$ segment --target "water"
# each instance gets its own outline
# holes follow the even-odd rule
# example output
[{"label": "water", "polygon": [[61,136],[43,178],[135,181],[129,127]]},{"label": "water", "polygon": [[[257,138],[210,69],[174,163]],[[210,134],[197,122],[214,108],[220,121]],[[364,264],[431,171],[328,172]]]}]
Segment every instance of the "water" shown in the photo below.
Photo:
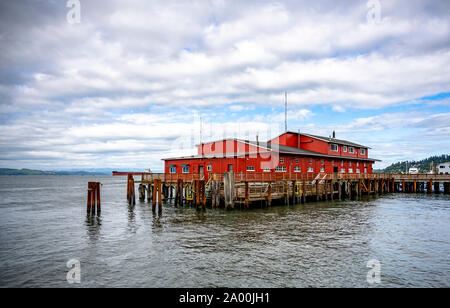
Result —
[{"label": "water", "polygon": [[[310,203],[303,205],[274,207],[270,209],[237,210],[231,211],[209,209],[203,213],[191,208],[176,208],[171,205],[165,205],[162,216],[152,214],[150,205],[138,202],[133,208],[126,203],[126,179],[121,177],[29,176],[19,177],[0,177],[0,287],[73,287],[66,280],[66,261],[77,258],[81,265],[81,287],[354,287],[373,287],[366,281],[368,259],[378,259],[381,263],[381,282],[378,287],[450,287],[450,197],[441,195],[391,195],[359,201]],[[86,214],[86,190],[88,181],[102,181],[102,214],[100,218],[89,218]]]}]

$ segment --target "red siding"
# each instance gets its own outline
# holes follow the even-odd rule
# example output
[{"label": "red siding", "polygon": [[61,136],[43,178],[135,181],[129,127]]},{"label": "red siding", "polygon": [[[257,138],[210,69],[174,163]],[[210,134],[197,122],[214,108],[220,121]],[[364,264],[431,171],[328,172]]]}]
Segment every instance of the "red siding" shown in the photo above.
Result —
[{"label": "red siding", "polygon": [[[368,150],[365,148],[365,154],[361,156],[359,148],[355,148],[355,153],[349,154],[347,145],[347,152],[343,152],[343,146],[338,144],[338,151],[332,151],[329,143],[319,139],[293,133],[286,133],[270,141],[274,143],[302,149],[323,154],[340,156],[336,158],[326,158],[310,157],[303,155],[280,155],[276,154],[268,155],[266,150],[239,140],[231,139],[208,143],[198,146],[198,155],[209,155],[213,154],[219,157],[214,158],[210,158],[174,159],[165,161],[165,172],[170,173],[170,165],[176,165],[175,169],[176,173],[182,173],[182,165],[189,165],[189,173],[199,173],[200,167],[203,166],[203,172],[206,179],[209,172],[218,173],[228,172],[230,164],[235,172],[264,172],[263,167],[270,167],[270,172],[275,172],[275,166],[285,167],[286,172],[296,172],[294,167],[300,167],[300,173],[308,173],[308,167],[313,169],[309,172],[317,173],[321,172],[332,173],[336,170],[340,173],[342,168],[348,174],[351,168],[352,173],[357,173],[357,169],[363,174],[365,169],[367,173],[372,173],[372,162],[357,161],[344,159],[350,157],[354,158],[361,157],[368,158]],[[254,167],[254,171],[247,171],[248,166]],[[212,171],[206,170],[210,164]]]}]

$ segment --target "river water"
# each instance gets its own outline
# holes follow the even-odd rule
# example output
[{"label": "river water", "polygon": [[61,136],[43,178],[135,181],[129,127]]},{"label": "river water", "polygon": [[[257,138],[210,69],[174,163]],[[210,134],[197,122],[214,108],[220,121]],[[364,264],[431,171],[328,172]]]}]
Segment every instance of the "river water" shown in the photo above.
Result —
[{"label": "river water", "polygon": [[[324,202],[290,206],[278,206],[267,209],[238,210],[208,209],[203,213],[191,208],[165,205],[162,215],[153,214],[149,204],[139,202],[133,207],[128,206],[126,199],[126,177],[59,176],[2,176],[0,180],[0,287],[294,287],[450,287],[450,197],[442,195],[406,194],[392,194],[360,201]],[[102,212],[100,217],[87,217],[86,212],[87,181],[102,181]],[[69,269],[66,265],[72,258],[80,261],[81,284],[69,284],[65,278]],[[381,263],[379,284],[369,284],[367,280],[367,262],[374,259]]]}]

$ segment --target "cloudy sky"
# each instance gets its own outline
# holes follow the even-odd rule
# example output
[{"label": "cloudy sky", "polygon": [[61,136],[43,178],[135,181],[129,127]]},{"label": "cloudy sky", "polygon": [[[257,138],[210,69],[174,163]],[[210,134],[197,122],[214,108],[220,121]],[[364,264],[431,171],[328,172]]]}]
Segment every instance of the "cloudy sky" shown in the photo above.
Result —
[{"label": "cloudy sky", "polygon": [[69,23],[67,0],[28,1],[4,0],[0,2],[0,168],[33,168],[49,170],[102,168],[162,170],[162,157],[192,153],[192,148],[197,142],[225,137],[260,138],[274,137],[284,130],[284,91],[288,92],[289,109],[288,128],[328,136],[334,129],[339,137],[370,146],[369,156],[383,160],[375,166],[381,168],[395,161],[421,159],[433,154],[450,154],[450,1],[390,1],[384,0],[326,1],[247,1],[207,0],[191,1],[81,0],[81,23]]}]

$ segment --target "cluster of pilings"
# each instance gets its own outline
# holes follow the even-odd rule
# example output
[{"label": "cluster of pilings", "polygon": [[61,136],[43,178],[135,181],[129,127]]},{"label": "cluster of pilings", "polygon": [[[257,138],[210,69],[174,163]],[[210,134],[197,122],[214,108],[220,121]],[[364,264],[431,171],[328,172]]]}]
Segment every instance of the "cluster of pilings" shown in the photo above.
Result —
[{"label": "cluster of pilings", "polygon": [[88,183],[87,204],[87,213],[92,215],[96,215],[96,210],[97,208],[97,213],[99,216],[101,212],[101,196],[100,191],[101,183],[99,182],[90,182]]},{"label": "cluster of pilings", "polygon": [[[196,206],[199,210],[208,206],[213,208],[220,207],[231,208],[243,206],[247,208],[253,205],[269,207],[273,204],[299,204],[314,201],[357,199],[367,195],[375,195],[398,192],[431,192],[434,187],[434,192],[439,192],[439,184],[436,180],[441,179],[444,184],[444,193],[449,193],[450,177],[437,175],[422,175],[418,176],[395,174],[279,174],[244,174],[235,174],[230,172],[221,174],[210,174],[208,182],[199,175],[195,174],[143,174],[141,183],[139,187],[139,199],[144,202],[147,192],[147,200],[152,203],[154,210],[157,203],[161,206],[163,201],[172,203],[176,206],[189,205]],[[134,181],[129,174],[129,187],[128,191],[132,191],[131,196],[127,195],[129,202],[134,202]]]},{"label": "cluster of pilings", "polygon": [[169,202],[173,202],[175,206],[187,205],[191,205],[195,206],[199,209],[205,208],[206,206],[207,195],[206,182],[205,180],[194,180],[190,182],[184,182],[181,179],[176,182],[165,183],[158,179],[154,179],[152,183],[145,184],[141,183],[139,186],[139,197],[140,201],[144,201],[147,192],[147,199],[149,203],[151,202],[154,208],[158,203],[160,212],[162,209],[162,203],[166,201]]},{"label": "cluster of pilings", "polygon": [[429,194],[434,193],[438,194],[442,192],[445,194],[450,194],[450,182],[443,182],[443,192],[440,187],[441,182],[431,180],[427,181],[411,181],[403,180],[395,182],[394,192],[413,193],[427,193]]},{"label": "cluster of pilings", "polygon": [[[153,183],[147,186],[141,183],[138,188],[139,198],[140,201],[143,202],[147,199],[147,201],[147,202],[152,204],[152,209],[155,213],[157,204],[158,206],[158,211],[162,213],[162,204],[168,194],[168,190],[167,187],[161,180],[155,179]],[[127,184],[127,198],[129,205],[136,205],[135,196],[135,184],[134,179],[132,174],[129,174]],[[146,197],[147,192],[147,198]]]}]

